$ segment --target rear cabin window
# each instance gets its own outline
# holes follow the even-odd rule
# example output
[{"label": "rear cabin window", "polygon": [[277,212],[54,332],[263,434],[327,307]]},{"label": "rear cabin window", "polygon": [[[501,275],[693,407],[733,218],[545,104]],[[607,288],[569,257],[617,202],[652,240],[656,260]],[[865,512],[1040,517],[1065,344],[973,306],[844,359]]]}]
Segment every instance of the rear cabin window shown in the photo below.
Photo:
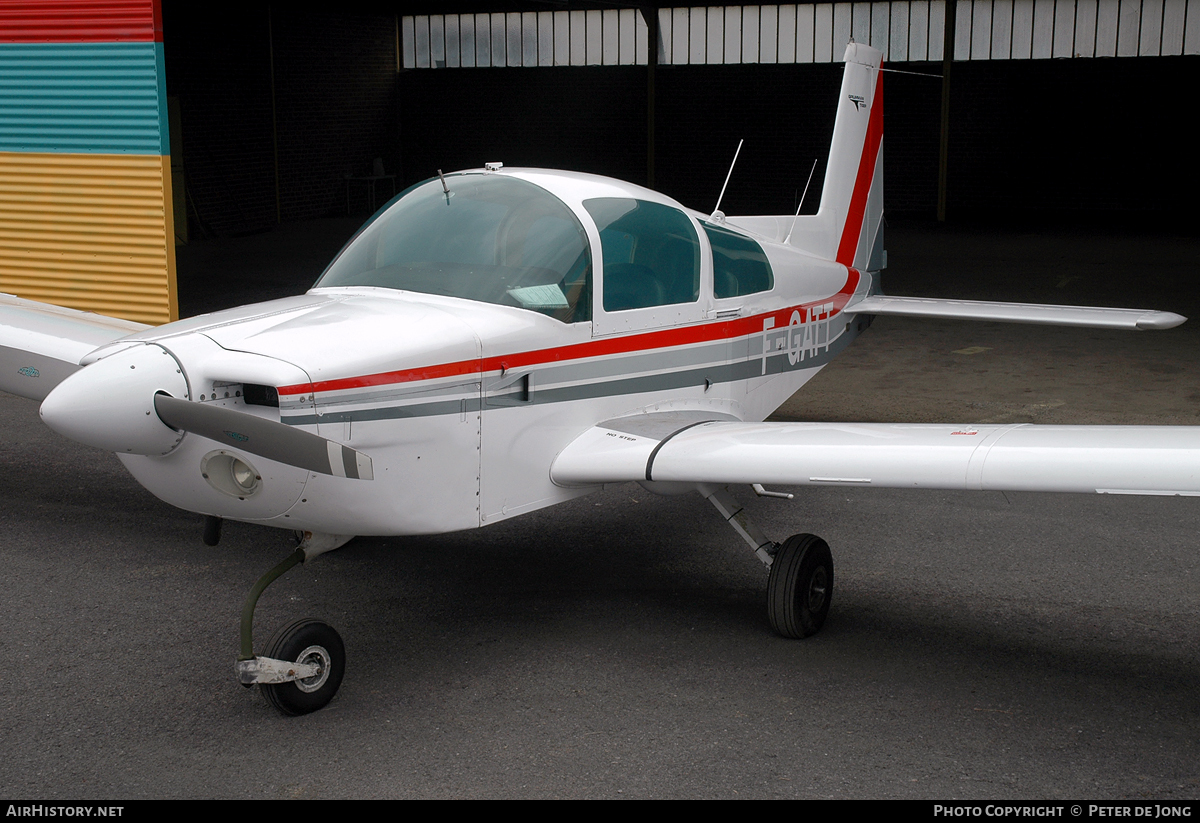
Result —
[{"label": "rear cabin window", "polygon": [[763,249],[754,240],[726,229],[705,223],[703,227],[709,239],[713,254],[714,280],[714,297],[727,298],[767,291],[773,289],[773,273]]},{"label": "rear cabin window", "polygon": [[603,259],[603,308],[607,312],[692,302],[699,298],[700,266],[700,245],[691,220],[680,210],[662,204],[626,198],[596,198],[584,201],[584,206],[595,221],[600,234]]}]

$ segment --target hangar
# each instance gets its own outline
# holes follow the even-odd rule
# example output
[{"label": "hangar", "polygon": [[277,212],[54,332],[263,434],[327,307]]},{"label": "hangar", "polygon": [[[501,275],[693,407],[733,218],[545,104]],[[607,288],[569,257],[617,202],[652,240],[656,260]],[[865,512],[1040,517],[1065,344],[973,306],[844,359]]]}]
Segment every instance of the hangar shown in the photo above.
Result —
[{"label": "hangar", "polygon": [[[81,484],[61,481],[94,464],[85,450],[62,450],[26,404],[4,397],[19,427],[9,442],[28,455],[3,474],[9,586],[3,600],[14,660],[3,727],[15,753],[0,770],[7,785],[68,798],[85,789],[114,796],[279,796],[545,794],[852,796],[1195,795],[1193,515],[1174,501],[939,500],[919,503],[904,493],[848,504],[838,492],[807,499],[803,515],[851,555],[838,648],[780,647],[758,623],[759,570],[729,569],[725,533],[663,544],[660,535],[695,528],[694,501],[667,501],[663,526],[619,514],[639,504],[618,491],[558,518],[514,521],[514,528],[406,544],[378,540],[341,555],[280,597],[344,611],[368,633],[360,653],[364,677],[339,707],[338,731],[267,728],[265,748],[246,736],[245,713],[229,711],[228,635],[191,630],[237,608],[237,589],[279,551],[247,525],[197,569],[195,518],[131,495],[132,482],[102,463]],[[164,95],[178,99],[170,165],[185,174],[186,225],[191,251],[262,241],[291,243],[318,222],[304,215],[345,214],[345,175],[372,177],[377,156],[401,186],[443,166],[540,162],[647,179],[648,88],[645,65],[616,63],[574,66],[508,66],[509,13],[459,9],[459,61],[464,15],[481,15],[504,14],[504,68],[457,67],[417,66],[420,15],[445,40],[447,10],[344,6],[361,12],[314,18],[310,41],[369,18],[381,22],[379,61],[404,59],[405,18],[412,17],[413,67],[394,72],[383,142],[366,141],[369,123],[330,105],[341,126],[299,120],[304,100],[347,98],[331,85],[367,53],[361,37],[324,62],[310,52],[284,62],[282,9],[243,3],[234,24],[194,21],[195,93],[175,70],[174,6],[164,9]],[[1012,219],[1031,209],[1042,223],[1189,224],[1190,155],[1182,119],[1196,58],[1180,51],[1140,58],[1142,22],[1122,28],[1120,17],[1108,51],[1077,59],[1045,52],[990,61],[966,57],[954,63],[947,222]],[[945,406],[903,410],[1017,420],[1028,411],[1041,422],[1192,422],[1194,358],[1164,362],[1172,339],[1139,335],[1106,348],[1082,340],[1087,356],[1062,358],[1065,335],[1022,335],[983,376],[978,353],[1012,330],[961,340],[954,332],[922,326],[876,344],[912,379],[954,362],[924,384]],[[729,72],[837,72],[816,63],[662,63],[655,68],[656,183],[691,205],[710,207],[748,111],[783,118],[789,107],[699,81]],[[912,75],[890,75],[889,106],[907,81],[925,114],[905,156],[902,111],[889,107],[890,212],[935,219],[940,82]],[[559,98],[592,116],[565,127],[528,119],[547,105],[557,70],[573,76],[629,71],[630,100],[595,80],[587,98],[560,81]],[[756,163],[749,140],[728,195],[753,209],[764,191],[794,202],[796,182]],[[826,414],[897,415],[868,395],[826,391],[804,409]],[[1107,368],[1095,408],[1074,403],[1062,375],[1090,373]],[[368,144],[323,172],[303,147],[333,145],[336,134]],[[707,39],[733,12],[672,8]],[[817,128],[822,92],[791,88],[808,112],[782,123]],[[137,678],[125,677],[129,653],[152,648],[166,665]],[[778,531],[796,519],[795,512],[750,499]],[[1087,168],[1090,174],[1045,181],[1034,171]],[[441,93],[417,109],[410,82]],[[352,184],[354,219],[367,211],[362,184]],[[1136,62],[1148,74],[1136,83],[1113,78]],[[567,5],[595,22],[615,8]],[[1019,273],[1022,280],[1053,276],[1054,262]],[[250,22],[242,63],[229,42]],[[995,244],[954,247],[986,260]],[[897,67],[937,74],[937,59]],[[524,14],[561,13],[562,5],[529,5]],[[285,96],[284,68],[305,82]],[[452,145],[490,139],[446,161]],[[537,140],[551,159],[531,158],[525,144]],[[701,127],[669,125],[668,108]],[[967,188],[961,176],[972,170],[988,187]],[[1023,109],[1043,96],[1041,119]],[[1012,87],[988,77],[1011,70]],[[645,546],[662,552],[644,569]],[[909,172],[924,188],[900,187]],[[181,264],[182,286],[198,271]],[[766,687],[747,690],[747,671]],[[35,199],[28,188],[5,202]],[[612,527],[630,537],[613,547]],[[470,134],[478,122],[504,126]]]},{"label": "hangar", "polygon": [[[91,0],[72,4],[13,2],[0,4],[0,59],[5,67],[0,132],[0,290],[155,323],[178,317],[174,244],[267,231],[279,224],[338,214],[367,214],[391,193],[442,170],[476,167],[487,161],[588,171],[648,184],[695,208],[713,202],[739,140],[746,144],[725,200],[729,213],[792,211],[812,163],[828,145],[841,43],[853,39],[883,48],[887,62],[887,213],[961,221],[1029,219],[1123,225],[1188,225],[1196,176],[1183,112],[1200,62],[1200,12],[1185,0],[945,0],[702,6],[592,2],[391,3],[354,0],[323,11],[262,2],[189,4],[143,0]],[[819,163],[809,204],[816,204],[822,174]]]}]

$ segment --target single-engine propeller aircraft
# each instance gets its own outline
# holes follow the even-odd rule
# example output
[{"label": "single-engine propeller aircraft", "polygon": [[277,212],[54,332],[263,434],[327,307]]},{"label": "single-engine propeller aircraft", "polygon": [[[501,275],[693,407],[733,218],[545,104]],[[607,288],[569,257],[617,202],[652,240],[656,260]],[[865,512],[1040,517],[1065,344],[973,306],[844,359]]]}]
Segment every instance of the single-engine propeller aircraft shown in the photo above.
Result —
[{"label": "single-engine propeller aircraft", "polygon": [[878,315],[894,314],[1131,329],[1165,329],[1185,320],[1166,312],[884,297],[881,52],[852,42],[845,51],[845,70],[820,205],[815,215],[728,217],[689,210],[660,193],[600,176],[493,165],[430,179],[403,192],[363,226],[307,294],[150,327],[11,297],[0,298],[0,389],[41,401],[44,423],[73,440],[115,452],[134,478],[168,503],[206,516],[205,541],[215,544],[223,517],[280,527],[303,535],[298,550],[254,585],[243,612],[239,680],[260,685],[271,703],[287,714],[307,713],[328,704],[344,675],[343,643],[331,626],[305,619],[281,628],[259,656],[252,651],[252,615],[261,590],[290,567],[361,535],[416,535],[476,528],[570,499],[608,484],[635,481],[661,494],[696,490],[715,505],[768,568],[769,621],[780,635],[797,638],[820,631],[831,604],[835,572],[827,543],[806,533],[775,544],[748,520],[725,486],[774,484],[1200,495],[1200,427],[763,423]]}]

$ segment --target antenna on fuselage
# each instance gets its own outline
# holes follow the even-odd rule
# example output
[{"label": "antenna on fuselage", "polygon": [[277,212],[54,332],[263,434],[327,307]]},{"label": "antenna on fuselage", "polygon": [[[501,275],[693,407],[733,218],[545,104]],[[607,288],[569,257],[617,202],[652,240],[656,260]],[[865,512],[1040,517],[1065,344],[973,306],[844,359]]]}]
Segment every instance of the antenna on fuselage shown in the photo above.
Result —
[{"label": "antenna on fuselage", "polygon": [[449,205],[450,197],[452,196],[452,192],[448,188],[444,175],[441,169],[438,169],[438,175],[442,184],[447,205]]},{"label": "antenna on fuselage", "polygon": [[814,162],[810,170],[810,174],[803,193],[801,197],[789,231],[783,242],[785,245],[789,242],[801,209],[812,179],[818,159],[814,159]]},{"label": "antenna on fuselage", "polygon": [[714,221],[719,222],[723,220],[724,215],[720,213],[719,208],[724,194],[740,152],[744,139],[740,140],[728,173],[720,193],[715,207],[711,216]]}]

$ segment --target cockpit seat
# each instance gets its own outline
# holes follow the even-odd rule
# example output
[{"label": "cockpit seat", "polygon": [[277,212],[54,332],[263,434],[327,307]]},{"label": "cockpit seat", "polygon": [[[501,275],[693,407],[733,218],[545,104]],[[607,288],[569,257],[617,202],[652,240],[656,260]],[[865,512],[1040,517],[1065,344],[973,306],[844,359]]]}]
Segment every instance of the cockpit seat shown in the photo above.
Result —
[{"label": "cockpit seat", "polygon": [[604,307],[606,311],[616,311],[662,305],[666,302],[664,287],[652,269],[644,265],[629,263],[621,263],[604,266]]}]

